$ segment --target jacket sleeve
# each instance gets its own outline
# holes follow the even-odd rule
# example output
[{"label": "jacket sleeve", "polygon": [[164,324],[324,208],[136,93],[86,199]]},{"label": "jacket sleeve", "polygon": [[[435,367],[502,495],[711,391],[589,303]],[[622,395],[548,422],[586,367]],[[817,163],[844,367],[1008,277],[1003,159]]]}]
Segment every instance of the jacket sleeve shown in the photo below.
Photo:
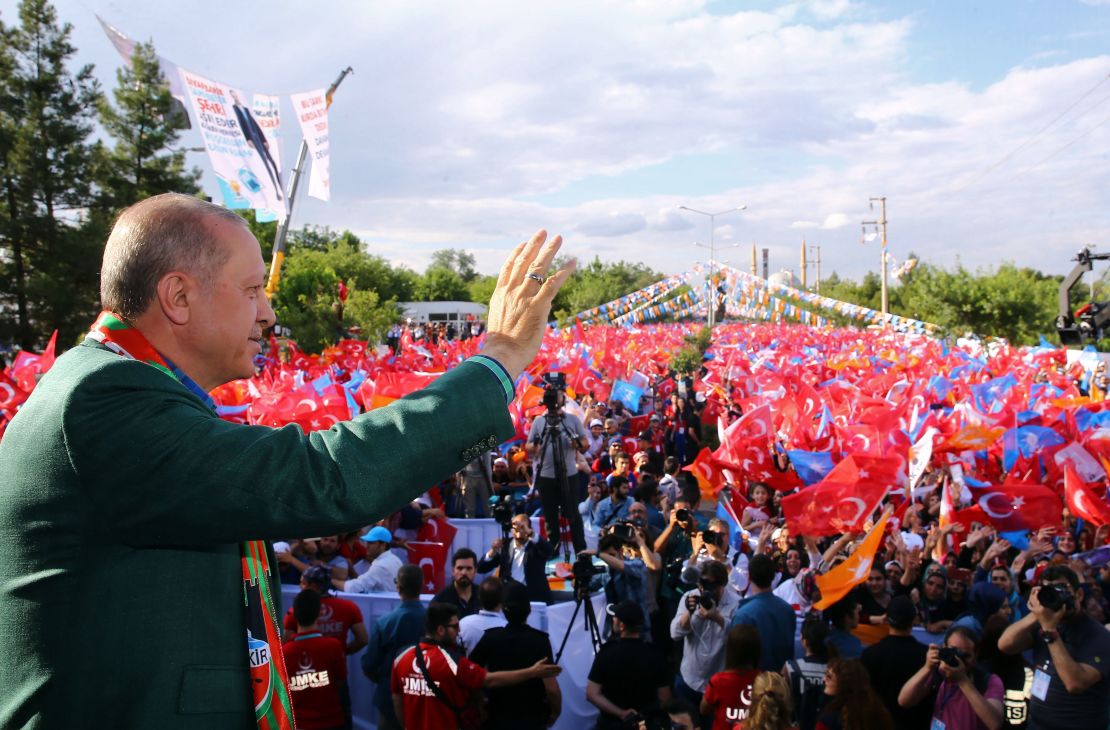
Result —
[{"label": "jacket sleeve", "polygon": [[295,424],[277,429],[228,423],[214,416],[186,388],[145,364],[117,358],[73,389],[62,420],[69,458],[94,515],[88,530],[134,545],[181,545],[225,543],[352,530],[383,518],[514,432],[501,384],[483,365],[463,362],[425,388],[398,401],[322,431],[305,434]]}]

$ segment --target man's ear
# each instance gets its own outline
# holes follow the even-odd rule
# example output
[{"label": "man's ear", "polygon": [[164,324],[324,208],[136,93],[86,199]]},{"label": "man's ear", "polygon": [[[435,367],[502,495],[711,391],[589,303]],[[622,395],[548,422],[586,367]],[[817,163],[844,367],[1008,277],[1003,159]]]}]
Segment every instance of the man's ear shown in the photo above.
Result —
[{"label": "man's ear", "polygon": [[166,318],[172,323],[179,326],[187,324],[190,318],[190,312],[189,307],[191,295],[195,288],[195,283],[193,279],[183,272],[174,271],[166,274],[158,282],[156,289],[156,296],[158,304]]}]

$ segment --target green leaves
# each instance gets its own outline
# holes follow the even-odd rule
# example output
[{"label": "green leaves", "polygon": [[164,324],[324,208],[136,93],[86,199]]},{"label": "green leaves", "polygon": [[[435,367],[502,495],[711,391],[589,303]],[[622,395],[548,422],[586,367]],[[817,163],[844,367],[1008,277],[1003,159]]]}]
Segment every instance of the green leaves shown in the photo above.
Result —
[{"label": "green leaves", "polygon": [[172,149],[184,127],[184,120],[175,112],[176,102],[171,95],[151,44],[141,43],[136,45],[130,68],[123,67],[117,71],[117,86],[113,93],[116,107],[102,97],[97,104],[100,122],[116,143],[112,149],[98,148],[97,175],[103,205],[118,210],[147,197],[167,192],[194,194],[199,191],[198,182],[201,172],[196,168],[185,170],[184,152]]}]

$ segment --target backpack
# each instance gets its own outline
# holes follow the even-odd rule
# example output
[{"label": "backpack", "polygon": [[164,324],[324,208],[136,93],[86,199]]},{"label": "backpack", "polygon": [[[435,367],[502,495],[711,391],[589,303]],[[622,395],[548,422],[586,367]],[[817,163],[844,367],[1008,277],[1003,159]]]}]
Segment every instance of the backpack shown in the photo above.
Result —
[{"label": "backpack", "polygon": [[828,697],[824,692],[824,678],[825,664],[803,660],[791,659],[786,663],[789,668],[791,692],[794,702],[795,720],[800,730],[813,730],[820,715],[828,701]]}]

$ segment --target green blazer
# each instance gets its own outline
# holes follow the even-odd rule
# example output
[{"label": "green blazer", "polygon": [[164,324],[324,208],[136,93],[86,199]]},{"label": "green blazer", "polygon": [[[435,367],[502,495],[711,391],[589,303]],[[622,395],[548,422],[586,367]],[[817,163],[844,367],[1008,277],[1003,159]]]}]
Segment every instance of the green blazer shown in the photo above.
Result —
[{"label": "green blazer", "polygon": [[0,444],[0,727],[246,730],[254,726],[247,660],[239,543],[251,539],[275,540],[353,530],[384,517],[513,432],[501,384],[484,365],[464,362],[426,388],[385,408],[306,436],[296,425],[278,429],[230,424],[218,418],[184,386],[148,365],[122,358],[95,344],[84,344],[61,356],[10,424]]}]

